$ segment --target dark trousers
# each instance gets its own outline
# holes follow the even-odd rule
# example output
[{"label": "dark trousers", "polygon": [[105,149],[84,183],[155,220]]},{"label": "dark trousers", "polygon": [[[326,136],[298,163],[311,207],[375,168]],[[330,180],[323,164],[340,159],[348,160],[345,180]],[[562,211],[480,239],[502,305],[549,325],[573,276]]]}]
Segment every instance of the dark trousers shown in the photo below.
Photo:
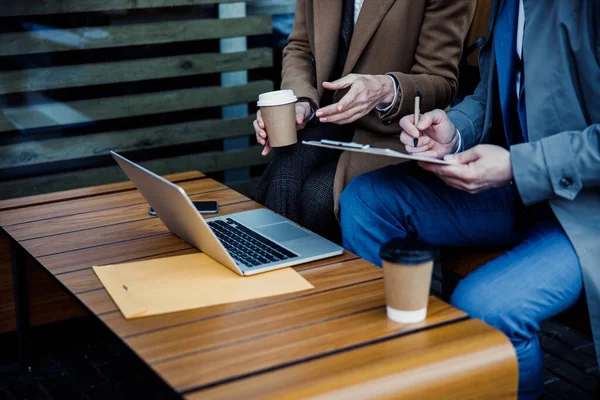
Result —
[{"label": "dark trousers", "polygon": [[352,140],[353,131],[352,127],[318,123],[299,132],[297,144],[290,146],[273,149],[274,157],[264,173],[257,189],[256,200],[274,211],[298,223],[312,231],[322,236],[339,243],[341,241],[340,228],[334,214],[333,186],[337,164],[341,152],[302,144],[302,140],[315,140],[328,139],[342,141],[348,141]]}]

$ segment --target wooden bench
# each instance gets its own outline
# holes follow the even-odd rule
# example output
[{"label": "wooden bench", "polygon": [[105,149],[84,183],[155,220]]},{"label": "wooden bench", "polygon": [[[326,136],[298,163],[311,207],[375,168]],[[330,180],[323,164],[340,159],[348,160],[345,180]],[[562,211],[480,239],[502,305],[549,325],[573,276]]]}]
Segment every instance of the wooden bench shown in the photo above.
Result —
[{"label": "wooden bench", "polygon": [[[252,80],[252,73],[272,66],[272,48],[250,48],[235,38],[270,34],[272,30],[271,17],[266,15],[246,16],[244,2],[240,18],[222,18],[230,0],[114,0],[106,2],[91,0],[8,1],[0,7],[0,200],[28,195],[122,181],[126,178],[108,155],[109,149],[123,153],[158,173],[165,174],[197,169],[212,173],[264,165],[267,161],[251,143],[254,104],[259,93],[273,89],[272,80]],[[237,105],[242,107],[241,116],[233,117],[222,109]],[[238,138],[246,143],[230,151],[225,141]],[[229,75],[241,72],[242,79],[230,79]]]}]

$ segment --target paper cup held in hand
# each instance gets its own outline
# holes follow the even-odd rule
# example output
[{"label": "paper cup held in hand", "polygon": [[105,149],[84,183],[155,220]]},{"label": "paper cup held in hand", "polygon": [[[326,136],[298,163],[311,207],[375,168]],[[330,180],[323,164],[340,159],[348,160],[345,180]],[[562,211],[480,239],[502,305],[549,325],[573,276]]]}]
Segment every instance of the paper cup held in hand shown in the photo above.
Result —
[{"label": "paper cup held in hand", "polygon": [[297,99],[292,90],[281,90],[277,91],[269,92],[260,95],[257,105],[260,107],[268,138],[271,147],[281,147],[291,145],[297,143],[296,119],[295,104]]},{"label": "paper cup held in hand", "polygon": [[426,317],[433,267],[434,253],[430,247],[419,242],[409,241],[401,239],[394,239],[383,246],[380,253],[384,270],[384,281],[388,318],[396,322],[405,323],[415,323],[423,321]]}]

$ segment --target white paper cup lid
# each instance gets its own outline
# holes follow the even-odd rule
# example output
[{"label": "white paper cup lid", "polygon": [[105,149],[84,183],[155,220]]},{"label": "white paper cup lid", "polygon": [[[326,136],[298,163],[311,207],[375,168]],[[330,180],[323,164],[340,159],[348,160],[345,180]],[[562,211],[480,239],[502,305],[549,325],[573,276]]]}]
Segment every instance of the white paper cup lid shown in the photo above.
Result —
[{"label": "white paper cup lid", "polygon": [[260,94],[257,104],[259,107],[268,106],[275,106],[287,104],[296,102],[298,100],[294,94],[293,90],[279,90]]}]

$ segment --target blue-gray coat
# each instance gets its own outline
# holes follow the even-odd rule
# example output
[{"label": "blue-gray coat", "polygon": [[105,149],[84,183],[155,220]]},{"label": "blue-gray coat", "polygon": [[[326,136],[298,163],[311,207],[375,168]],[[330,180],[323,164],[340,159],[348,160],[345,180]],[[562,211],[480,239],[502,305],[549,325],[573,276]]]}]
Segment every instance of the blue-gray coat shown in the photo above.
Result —
[{"label": "blue-gray coat", "polygon": [[[511,146],[510,151],[515,183],[524,204],[529,205],[544,201],[548,202],[577,252],[582,270],[597,354],[600,359],[600,0],[524,0],[525,16],[524,55],[527,122],[529,142]],[[450,111],[449,115],[461,133],[465,150],[481,143],[490,143],[503,132],[497,89],[495,82],[496,66],[491,40],[487,41],[480,54],[481,82],[474,94]],[[494,0],[488,37],[493,38],[495,18],[504,0]]]}]

